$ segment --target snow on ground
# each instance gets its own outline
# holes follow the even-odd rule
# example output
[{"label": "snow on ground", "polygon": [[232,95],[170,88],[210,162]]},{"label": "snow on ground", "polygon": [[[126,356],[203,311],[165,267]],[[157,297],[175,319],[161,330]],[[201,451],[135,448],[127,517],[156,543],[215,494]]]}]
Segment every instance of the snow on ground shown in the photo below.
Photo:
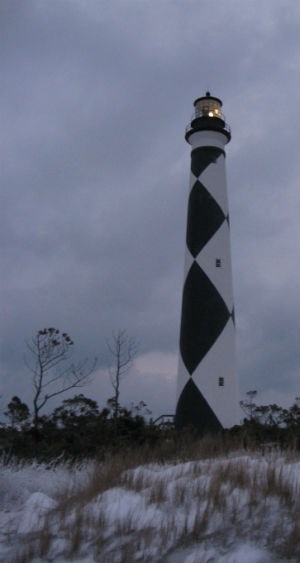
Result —
[{"label": "snow on ground", "polygon": [[275,563],[281,561],[296,561],[300,530],[300,461],[281,457],[237,454],[229,457],[181,463],[151,464],[123,471],[113,486],[102,484],[104,470],[109,475],[110,470],[92,462],[74,467],[60,464],[51,467],[42,464],[4,465],[0,466],[0,561],[4,563],[41,563],[46,562],[67,563],[124,563],[138,561],[165,563]]}]

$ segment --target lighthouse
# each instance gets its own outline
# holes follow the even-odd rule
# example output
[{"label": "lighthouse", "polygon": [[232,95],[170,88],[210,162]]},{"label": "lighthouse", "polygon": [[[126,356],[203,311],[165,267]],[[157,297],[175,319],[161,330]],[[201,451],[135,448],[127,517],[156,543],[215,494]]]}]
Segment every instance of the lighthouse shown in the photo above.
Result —
[{"label": "lighthouse", "polygon": [[222,111],[222,101],[206,91],[206,95],[195,100],[194,105],[194,113],[186,130],[185,139],[191,146],[191,165],[187,220],[184,280],[181,317],[177,399],[175,425],[178,430],[186,426],[194,426],[201,434],[219,431],[224,428],[229,428],[237,423],[238,404],[235,359],[235,326],[233,297],[230,243],[230,226],[227,193],[225,163],[225,147],[231,138],[231,133]]}]

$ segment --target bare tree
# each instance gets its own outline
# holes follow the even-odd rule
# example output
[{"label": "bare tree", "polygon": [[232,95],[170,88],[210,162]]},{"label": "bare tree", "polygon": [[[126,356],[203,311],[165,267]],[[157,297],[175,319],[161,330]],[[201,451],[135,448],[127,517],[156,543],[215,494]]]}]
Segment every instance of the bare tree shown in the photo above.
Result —
[{"label": "bare tree", "polygon": [[120,409],[120,386],[121,382],[128,373],[129,372],[137,352],[137,345],[134,338],[128,336],[125,330],[118,330],[118,332],[112,334],[111,340],[107,341],[107,346],[112,360],[112,364],[109,369],[110,380],[114,391],[114,395],[110,401],[113,407],[113,415],[116,420],[118,418]]},{"label": "bare tree", "polygon": [[71,362],[72,350],[74,343],[67,333],[61,333],[58,329],[52,328],[46,328],[38,331],[27,346],[29,353],[29,357],[26,362],[33,375],[32,379],[34,392],[33,403],[33,421],[35,430],[37,431],[40,411],[50,399],[71,389],[82,387],[90,382],[96,363],[96,358],[89,368],[87,360],[82,361],[76,364]]},{"label": "bare tree", "polygon": [[256,404],[254,402],[254,398],[255,398],[257,394],[257,390],[251,390],[247,392],[246,391],[247,398],[248,396],[248,401],[240,401],[240,405],[243,410],[250,419],[251,420],[255,419],[254,418],[254,413],[256,408]]}]

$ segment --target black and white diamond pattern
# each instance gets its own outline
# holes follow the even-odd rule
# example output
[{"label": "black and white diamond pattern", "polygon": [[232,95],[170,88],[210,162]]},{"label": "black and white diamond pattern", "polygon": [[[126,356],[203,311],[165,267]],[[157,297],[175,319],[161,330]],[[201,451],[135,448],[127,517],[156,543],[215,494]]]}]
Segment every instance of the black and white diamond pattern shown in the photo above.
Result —
[{"label": "black and white diamond pattern", "polygon": [[[229,244],[229,223],[224,165],[225,153],[220,148],[209,146],[201,146],[193,150],[191,156],[191,188],[189,197],[186,242],[187,248],[185,281],[183,290],[180,341],[180,356],[181,387],[176,412],[176,427],[189,423],[203,430],[215,430],[223,426],[220,417],[207,397],[213,396],[209,377],[216,379],[217,375],[222,376],[219,367],[222,362],[222,358],[233,340],[232,334],[234,318],[231,281],[231,272]],[[217,257],[221,268],[216,267]]]}]

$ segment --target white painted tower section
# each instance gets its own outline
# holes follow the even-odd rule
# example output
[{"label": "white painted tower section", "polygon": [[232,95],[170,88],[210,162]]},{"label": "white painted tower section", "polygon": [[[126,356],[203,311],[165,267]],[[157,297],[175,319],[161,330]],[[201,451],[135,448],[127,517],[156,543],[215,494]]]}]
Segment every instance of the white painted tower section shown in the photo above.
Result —
[{"label": "white painted tower section", "polygon": [[230,242],[230,228],[225,165],[225,146],[229,141],[231,136],[221,111],[222,102],[208,94],[195,102],[195,114],[187,131],[186,138],[192,148],[192,158],[187,228],[187,238],[185,262],[185,281],[183,293],[176,417],[175,421],[178,429],[187,424],[193,424],[203,431],[210,431],[231,427],[238,423],[238,394],[235,353],[235,335]]}]

